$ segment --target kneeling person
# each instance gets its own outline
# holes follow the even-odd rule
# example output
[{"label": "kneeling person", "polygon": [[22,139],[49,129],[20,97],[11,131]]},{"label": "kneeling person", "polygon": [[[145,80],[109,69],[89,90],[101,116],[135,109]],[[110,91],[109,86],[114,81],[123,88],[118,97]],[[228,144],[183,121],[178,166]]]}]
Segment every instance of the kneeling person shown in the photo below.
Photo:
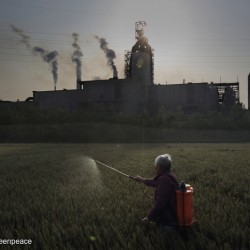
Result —
[{"label": "kneeling person", "polygon": [[177,177],[171,172],[171,164],[172,162],[171,157],[168,153],[163,155],[159,155],[155,160],[156,176],[152,179],[143,178],[139,176],[134,177],[135,180],[144,184],[151,187],[155,188],[154,201],[154,205],[149,213],[147,217],[142,220],[145,224],[151,221],[155,222],[161,229],[168,232],[174,229],[177,222],[176,213],[176,191],[178,187]]}]

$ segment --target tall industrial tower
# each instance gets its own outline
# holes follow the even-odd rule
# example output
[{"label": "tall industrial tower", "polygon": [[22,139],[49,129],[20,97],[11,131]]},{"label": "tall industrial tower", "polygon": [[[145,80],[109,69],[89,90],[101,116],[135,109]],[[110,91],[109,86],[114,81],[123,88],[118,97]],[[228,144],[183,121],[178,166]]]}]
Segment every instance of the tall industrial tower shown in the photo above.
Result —
[{"label": "tall industrial tower", "polygon": [[248,110],[250,110],[250,73],[248,76]]},{"label": "tall industrial tower", "polygon": [[125,51],[125,78],[128,78],[136,80],[139,86],[149,86],[153,84],[154,80],[154,65],[153,50],[148,43],[148,39],[144,35],[144,28],[146,25],[146,21],[139,21],[135,23],[135,37],[137,41],[133,47],[131,51]]}]

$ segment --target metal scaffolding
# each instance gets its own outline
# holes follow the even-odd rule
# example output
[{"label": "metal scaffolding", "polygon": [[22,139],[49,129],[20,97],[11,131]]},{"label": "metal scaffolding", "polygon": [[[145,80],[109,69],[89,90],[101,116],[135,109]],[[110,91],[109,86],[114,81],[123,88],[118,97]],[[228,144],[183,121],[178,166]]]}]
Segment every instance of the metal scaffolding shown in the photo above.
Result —
[{"label": "metal scaffolding", "polygon": [[138,40],[139,38],[140,37],[144,36],[144,26],[145,26],[147,25],[145,21],[139,21],[135,23],[135,39]]},{"label": "metal scaffolding", "polygon": [[234,93],[235,101],[237,103],[239,103],[239,82],[234,82],[236,83],[213,83],[213,85],[217,87],[219,95],[219,103],[222,104],[224,100],[225,93],[227,88],[231,88],[232,89]]}]

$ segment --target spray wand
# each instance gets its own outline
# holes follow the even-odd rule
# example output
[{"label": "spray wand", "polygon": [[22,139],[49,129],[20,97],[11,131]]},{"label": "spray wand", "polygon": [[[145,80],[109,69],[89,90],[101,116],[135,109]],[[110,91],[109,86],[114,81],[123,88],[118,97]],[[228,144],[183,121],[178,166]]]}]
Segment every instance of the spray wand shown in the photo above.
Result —
[{"label": "spray wand", "polygon": [[[97,160],[94,160],[95,162],[112,170],[118,173],[134,180],[137,181],[135,177],[124,173],[118,170],[103,163]],[[142,191],[144,195],[151,199],[154,199],[154,197],[147,195],[143,190],[141,186],[141,191]]]},{"label": "spray wand", "polygon": [[94,160],[95,162],[112,170],[120,174],[125,176],[134,180],[134,177],[130,175],[124,173],[118,170],[103,163],[97,160]]}]

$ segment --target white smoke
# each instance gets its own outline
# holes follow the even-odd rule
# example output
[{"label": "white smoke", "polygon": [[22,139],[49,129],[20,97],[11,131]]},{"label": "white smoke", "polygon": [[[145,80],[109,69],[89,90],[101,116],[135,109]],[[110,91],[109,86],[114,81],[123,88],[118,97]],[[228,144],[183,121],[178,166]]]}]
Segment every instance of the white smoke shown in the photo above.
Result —
[{"label": "white smoke", "polygon": [[115,65],[113,60],[117,57],[116,56],[115,51],[112,50],[108,48],[108,44],[106,40],[104,38],[100,38],[97,36],[94,37],[99,41],[100,45],[100,47],[104,52],[106,56],[108,65],[112,70],[113,72],[113,77],[117,77],[118,75],[117,69]]},{"label": "white smoke", "polygon": [[32,47],[29,41],[30,39],[30,37],[25,34],[22,30],[11,24],[10,26],[13,32],[17,33],[22,39],[22,41],[21,42],[25,44],[28,49],[32,52],[36,54],[40,54],[40,55],[43,60],[44,61],[50,64],[54,81],[54,83],[55,85],[58,79],[58,63],[57,59],[58,53],[57,51],[52,51],[50,52],[40,47]]},{"label": "white smoke", "polygon": [[77,33],[73,33],[72,36],[74,39],[74,43],[73,41],[72,47],[75,49],[71,57],[72,61],[76,63],[76,74],[77,80],[81,80],[81,73],[82,75],[81,69],[82,63],[81,58],[83,55],[83,54],[80,47],[78,43],[79,39],[79,35]]}]

